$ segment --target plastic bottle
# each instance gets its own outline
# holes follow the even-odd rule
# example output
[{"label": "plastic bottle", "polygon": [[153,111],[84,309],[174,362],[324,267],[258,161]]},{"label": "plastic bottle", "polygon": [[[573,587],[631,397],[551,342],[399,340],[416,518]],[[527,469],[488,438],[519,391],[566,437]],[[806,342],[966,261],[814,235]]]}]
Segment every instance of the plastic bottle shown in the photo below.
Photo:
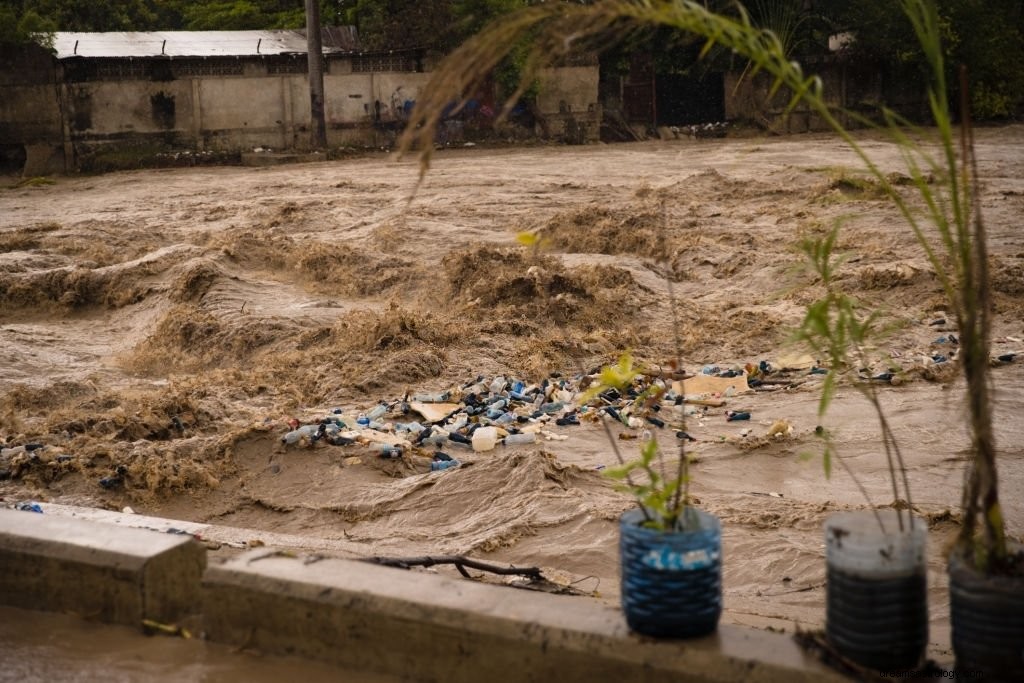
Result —
[{"label": "plastic bottle", "polygon": [[424,445],[443,446],[449,439],[449,433],[442,429],[434,427],[432,433],[420,442]]},{"label": "plastic bottle", "polygon": [[456,459],[452,459],[448,460],[438,460],[432,461],[430,467],[431,471],[442,471],[450,468],[457,467],[462,463]]},{"label": "plastic bottle", "polygon": [[447,402],[451,396],[450,391],[437,394],[418,394],[412,397],[412,401],[423,403],[440,403]]},{"label": "plastic bottle", "polygon": [[490,393],[494,394],[498,394],[506,387],[507,383],[505,376],[498,376],[493,380],[489,386]]},{"label": "plastic bottle", "polygon": [[503,443],[507,446],[530,444],[536,441],[536,433],[519,433],[517,434],[510,434],[503,439]]},{"label": "plastic bottle", "polygon": [[481,427],[474,431],[472,437],[472,446],[474,451],[479,452],[491,451],[496,445],[498,437],[496,427]]},{"label": "plastic bottle", "polygon": [[388,409],[386,404],[381,403],[376,406],[368,412],[367,411],[366,415],[371,421],[383,416],[387,413]]},{"label": "plastic bottle", "polygon": [[282,438],[283,443],[290,445],[297,443],[304,437],[314,440],[321,425],[304,425],[285,434]]},{"label": "plastic bottle", "polygon": [[403,453],[402,447],[383,443],[373,443],[371,446],[371,450],[377,453],[381,458],[400,458]]},{"label": "plastic bottle", "polygon": [[544,403],[538,408],[545,413],[549,414],[557,412],[565,407],[563,402],[559,401],[552,402]]},{"label": "plastic bottle", "polygon": [[456,431],[464,427],[468,424],[468,418],[465,414],[461,414],[456,418],[448,426],[448,431]]}]

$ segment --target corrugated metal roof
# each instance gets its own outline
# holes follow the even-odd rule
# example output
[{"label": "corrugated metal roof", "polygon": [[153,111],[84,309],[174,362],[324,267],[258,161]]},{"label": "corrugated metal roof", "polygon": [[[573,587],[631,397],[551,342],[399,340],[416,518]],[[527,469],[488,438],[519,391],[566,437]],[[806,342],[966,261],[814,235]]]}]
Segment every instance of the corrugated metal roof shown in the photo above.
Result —
[{"label": "corrugated metal roof", "polygon": [[[150,57],[157,56],[190,57],[242,56],[307,53],[306,31],[302,30],[253,30],[249,31],[173,31],[149,32],[55,32],[54,46],[58,59],[77,57]],[[353,52],[358,50],[356,29],[352,26],[323,28],[322,44],[325,52]]]}]

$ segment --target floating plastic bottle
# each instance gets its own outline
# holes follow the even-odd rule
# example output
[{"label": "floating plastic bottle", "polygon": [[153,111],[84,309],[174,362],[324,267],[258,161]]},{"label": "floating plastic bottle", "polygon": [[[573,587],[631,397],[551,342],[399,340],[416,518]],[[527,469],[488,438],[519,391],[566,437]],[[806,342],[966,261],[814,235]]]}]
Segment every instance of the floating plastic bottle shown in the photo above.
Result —
[{"label": "floating plastic bottle", "polygon": [[401,446],[382,443],[375,443],[371,445],[371,449],[383,458],[402,458],[403,450]]},{"label": "floating plastic bottle", "polygon": [[420,442],[424,445],[441,446],[449,441],[449,433],[442,429],[434,427],[429,436],[426,437]]},{"label": "floating plastic bottle", "polygon": [[317,433],[321,425],[305,425],[289,432],[282,436],[282,442],[288,445],[293,445],[297,443],[304,437],[313,440],[317,437]]},{"label": "floating plastic bottle", "polygon": [[451,397],[451,392],[442,392],[444,393],[432,394],[418,394],[412,397],[412,401],[423,403],[440,403],[447,402]]},{"label": "floating plastic bottle", "polygon": [[436,460],[432,462],[430,467],[431,471],[442,471],[451,468],[458,467],[461,463],[456,459],[452,459],[448,460]]}]

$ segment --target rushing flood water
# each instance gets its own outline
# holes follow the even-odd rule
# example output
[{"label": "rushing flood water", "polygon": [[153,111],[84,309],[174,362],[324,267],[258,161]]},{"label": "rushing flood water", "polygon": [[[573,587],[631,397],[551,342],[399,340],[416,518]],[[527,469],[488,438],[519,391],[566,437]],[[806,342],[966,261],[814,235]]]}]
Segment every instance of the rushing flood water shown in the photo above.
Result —
[{"label": "rushing flood water", "polygon": [[[596,471],[616,462],[601,429],[592,423],[555,429],[561,440],[483,453],[453,451],[465,466],[431,473],[428,453],[386,462],[357,446],[281,447],[290,418],[314,422],[337,406],[350,415],[409,391],[442,391],[485,374],[539,381],[555,371],[568,375],[608,362],[626,347],[647,362],[664,364],[676,354],[665,276],[679,297],[680,343],[687,370],[781,360],[789,334],[819,290],[799,267],[798,241],[845,221],[839,247],[847,256],[841,282],[869,309],[887,312],[900,326],[875,349],[874,373],[898,362],[901,383],[881,390],[907,463],[917,511],[929,520],[929,587],[932,653],[949,653],[944,546],[956,533],[966,446],[961,385],[950,366],[933,360],[951,351],[940,286],[896,210],[854,181],[857,160],[832,136],[804,137],[495,150],[479,149],[440,154],[411,206],[405,202],[418,168],[377,158],[286,167],[176,169],[60,179],[53,185],[0,190],[0,439],[47,444],[42,460],[19,459],[9,480],[0,481],[0,504],[42,500],[250,529],[255,537],[271,532],[306,537],[310,547],[338,546],[347,556],[468,553],[486,559],[536,565],[615,601],[618,577],[616,517],[632,503]],[[726,422],[723,407],[690,419],[696,499],[723,520],[725,621],[772,628],[821,627],[824,617],[823,520],[832,512],[866,507],[856,487],[839,468],[826,480],[819,460],[800,457],[821,449],[815,435],[820,380],[803,372],[780,390],[729,397],[729,408],[751,411],[750,422]],[[154,660],[163,677],[188,672],[183,680],[254,680],[242,672],[267,673],[268,661],[166,638],[147,638],[73,622],[59,639],[25,615],[26,630],[4,621],[5,641],[18,632],[20,676],[50,676],[62,650],[82,654],[61,666],[94,681]],[[1024,126],[978,130],[978,158],[993,261],[996,353],[1024,352]],[[994,368],[1004,510],[1012,536],[1024,531],[1024,362]],[[844,457],[877,505],[894,503],[874,416],[855,391],[840,389],[827,422]],[[902,171],[895,148],[869,139],[864,144],[886,171]],[[515,234],[534,229],[545,239],[539,255],[520,247]],[[125,644],[125,650],[89,647],[89,637]],[[793,428],[776,437],[768,434],[781,420]],[[618,441],[629,454],[637,441]]]},{"label": "rushing flood water", "polygon": [[305,683],[391,683],[399,679],[379,675],[349,672],[326,665],[288,657],[265,656],[195,639],[161,636],[147,636],[126,627],[92,623],[71,616],[0,607],[0,681],[15,683],[137,683],[153,681],[172,683],[278,683],[284,681],[301,681]]}]

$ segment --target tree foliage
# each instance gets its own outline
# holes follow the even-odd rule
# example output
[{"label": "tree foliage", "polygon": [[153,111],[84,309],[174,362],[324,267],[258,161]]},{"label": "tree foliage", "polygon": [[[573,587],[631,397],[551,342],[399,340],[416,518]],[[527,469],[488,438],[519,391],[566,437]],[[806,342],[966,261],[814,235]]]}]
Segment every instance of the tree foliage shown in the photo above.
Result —
[{"label": "tree foliage", "polygon": [[[1019,114],[1024,103],[1024,3],[1019,0],[935,0],[944,47],[947,52],[946,67],[951,99],[956,102],[958,82],[953,72],[964,64],[971,75],[971,105],[976,118],[998,118]],[[816,0],[815,8],[835,31],[851,31],[856,37],[850,48],[852,56],[870,60],[887,69],[918,69],[923,74],[927,69],[926,60],[910,24],[891,0]]]}]

